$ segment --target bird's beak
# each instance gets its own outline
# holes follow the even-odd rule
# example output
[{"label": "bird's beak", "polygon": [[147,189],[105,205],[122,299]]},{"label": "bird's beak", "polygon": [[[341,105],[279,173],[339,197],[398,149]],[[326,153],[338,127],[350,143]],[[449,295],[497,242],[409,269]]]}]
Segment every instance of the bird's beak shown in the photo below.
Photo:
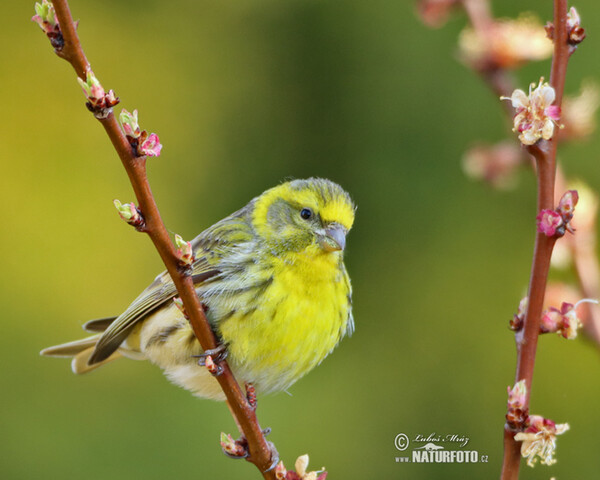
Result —
[{"label": "bird's beak", "polygon": [[335,223],[325,227],[324,234],[319,237],[319,244],[325,251],[330,252],[344,250],[346,242],[346,234],[347,232],[346,228],[339,224]]}]

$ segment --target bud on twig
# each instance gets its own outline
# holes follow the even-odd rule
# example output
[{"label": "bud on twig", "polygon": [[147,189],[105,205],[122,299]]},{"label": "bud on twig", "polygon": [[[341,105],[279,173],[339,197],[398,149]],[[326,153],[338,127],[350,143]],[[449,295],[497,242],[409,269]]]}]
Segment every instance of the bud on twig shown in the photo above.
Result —
[{"label": "bud on twig", "polygon": [[538,231],[549,237],[562,237],[566,232],[575,233],[570,223],[574,214],[574,210],[579,198],[579,196],[576,190],[568,190],[562,197],[556,210],[545,209],[540,211],[536,218]]},{"label": "bud on twig", "polygon": [[186,266],[191,266],[195,260],[195,259],[191,242],[186,242],[180,235],[176,234],[175,237],[175,243],[178,249],[177,252],[177,256],[181,265]]},{"label": "bud on twig", "polygon": [[508,396],[506,420],[508,425],[514,430],[522,430],[525,426],[526,421],[528,417],[528,408],[526,407],[527,389],[525,380],[521,380],[516,383],[512,389],[508,386]]},{"label": "bud on twig", "polygon": [[185,310],[185,308],[183,302],[180,297],[174,297],[172,300],[175,305],[185,318],[189,320],[188,316]]},{"label": "bud on twig", "polygon": [[156,157],[160,155],[162,148],[158,135],[154,133],[148,134],[147,130],[141,130],[141,129],[138,123],[138,111],[134,110],[132,114],[123,108],[119,117],[122,127],[128,141],[135,151],[136,156],[154,156]]},{"label": "bud on twig", "polygon": [[127,137],[135,138],[136,139],[140,137],[141,131],[138,122],[138,111],[134,109],[133,113],[128,112],[126,109],[122,109],[119,118],[120,122]]},{"label": "bud on twig", "polygon": [[[575,7],[571,7],[566,17],[567,43],[571,46],[570,54],[576,49],[578,44],[582,42],[586,37],[586,31],[580,26],[581,20],[579,14]],[[554,41],[555,33],[555,28],[554,23],[548,22],[545,27],[547,37]]]},{"label": "bud on twig", "polygon": [[88,69],[86,72],[86,79],[84,82],[81,78],[77,77],[78,82],[82,88],[87,98],[86,106],[94,115],[98,119],[105,119],[113,109],[111,108],[119,103],[119,100],[111,89],[107,94],[99,81],[95,76],[92,70]]},{"label": "bud on twig", "polygon": [[226,434],[222,431],[220,438],[220,443],[223,451],[227,456],[238,459],[248,457],[248,452],[246,446],[241,443],[243,442],[234,440],[230,434]]},{"label": "bud on twig", "polygon": [[518,309],[518,313],[514,315],[512,320],[510,321],[509,326],[510,329],[516,332],[521,330],[523,326],[527,309],[528,303],[528,297],[523,297],[520,302]]},{"label": "bud on twig", "polygon": [[156,157],[160,155],[162,148],[162,144],[160,144],[159,138],[157,134],[151,133],[149,136],[145,137],[138,147],[138,151],[141,155],[152,156]]},{"label": "bud on twig", "polygon": [[122,204],[119,200],[115,199],[113,202],[121,218],[129,224],[133,226],[138,230],[142,230],[145,224],[144,219],[141,213],[134,203]]},{"label": "bud on twig", "polygon": [[279,461],[275,468],[275,475],[277,480],[285,480],[287,475],[287,471],[283,463],[283,461]]},{"label": "bud on twig", "polygon": [[64,39],[59,24],[58,20],[56,17],[53,4],[45,0],[40,3],[35,3],[35,9],[36,15],[33,16],[31,20],[36,22],[49,39],[56,51],[60,51],[64,46]]},{"label": "bud on twig", "polygon": [[205,359],[204,360],[205,366],[209,372],[210,373],[214,376],[217,376],[218,372],[218,366],[214,361],[211,355],[206,355]]}]

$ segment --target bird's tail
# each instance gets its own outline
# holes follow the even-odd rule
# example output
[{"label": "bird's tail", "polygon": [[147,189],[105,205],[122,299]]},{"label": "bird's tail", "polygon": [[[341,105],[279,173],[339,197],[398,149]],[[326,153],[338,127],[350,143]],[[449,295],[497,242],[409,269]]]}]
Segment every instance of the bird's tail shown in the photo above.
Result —
[{"label": "bird's tail", "polygon": [[[98,333],[89,337],[43,349],[40,354],[44,356],[61,357],[72,358],[71,368],[75,374],[84,374],[118,358],[123,354],[117,350],[108,358],[100,362],[88,366],[88,360],[95,348],[97,342],[102,334]],[[86,323],[83,327],[86,331],[93,332],[102,332],[110,325],[115,318],[94,320]]]}]

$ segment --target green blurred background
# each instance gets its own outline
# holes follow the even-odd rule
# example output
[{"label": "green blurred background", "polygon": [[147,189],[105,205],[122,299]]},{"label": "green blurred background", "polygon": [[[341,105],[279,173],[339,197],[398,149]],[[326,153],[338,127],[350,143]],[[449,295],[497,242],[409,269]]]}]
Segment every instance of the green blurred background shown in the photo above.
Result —
[{"label": "green blurred background", "polygon": [[[347,263],[354,284],[356,333],[319,367],[285,394],[259,398],[259,417],[289,467],[299,454],[310,453],[312,467],[326,466],[332,479],[409,478],[495,478],[499,475],[507,385],[512,384],[515,364],[514,340],[506,326],[526,288],[532,251],[535,186],[531,173],[522,171],[515,191],[498,192],[466,179],[460,168],[461,154],[476,140],[498,141],[508,134],[502,109],[483,83],[456,60],[456,38],[466,21],[458,14],[441,30],[428,30],[415,16],[413,2],[384,0],[124,1],[73,0],[71,6],[85,50],[99,79],[121,97],[124,109],[139,109],[142,127],[158,133],[164,146],[162,157],[149,161],[149,178],[168,228],[188,239],[285,177],[325,176],[342,184],[358,202],[357,222],[348,240]],[[65,478],[70,479],[259,478],[251,465],[226,459],[220,452],[218,433],[236,431],[225,405],[201,400],[170,384],[152,364],[123,360],[83,377],[73,376],[66,361],[38,357],[40,348],[80,337],[84,320],[117,314],[164,268],[148,240],[120,222],[111,200],[133,201],[127,178],[105,134],[87,111],[72,68],[57,57],[31,17],[33,2],[5,3],[0,83],[2,91],[0,200],[2,224],[2,334],[0,338],[0,478],[5,479]],[[570,343],[553,336],[540,341],[532,411],[572,426],[558,441],[557,466],[522,467],[522,479],[597,478],[600,375],[597,346],[582,338]],[[395,463],[394,436],[429,433],[469,436],[469,448],[489,457],[488,465],[417,465]],[[577,3],[589,36],[568,67],[567,92],[575,93],[583,78],[600,78],[600,10],[594,0]],[[599,137],[560,148],[565,170],[600,190]],[[526,7],[545,20],[551,17],[551,2],[509,0],[493,5],[499,16],[515,16]],[[522,87],[549,73],[549,61],[528,66],[518,74]]]}]

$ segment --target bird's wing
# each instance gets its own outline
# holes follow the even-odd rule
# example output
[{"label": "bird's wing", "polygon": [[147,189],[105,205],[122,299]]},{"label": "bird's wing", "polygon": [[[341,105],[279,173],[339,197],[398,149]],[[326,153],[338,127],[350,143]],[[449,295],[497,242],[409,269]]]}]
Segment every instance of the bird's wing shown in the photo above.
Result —
[{"label": "bird's wing", "polygon": [[[178,293],[167,272],[162,272],[149,287],[144,290],[120,316],[115,319],[105,331],[97,343],[93,353],[88,361],[90,365],[102,361],[107,358],[120,346],[136,323],[167,303]],[[194,263],[193,278],[196,285],[200,284],[220,272],[216,269],[211,268],[203,257]]]},{"label": "bird's wing", "polygon": [[[246,215],[251,208],[251,204],[214,225],[202,233],[192,241],[196,259],[192,266],[192,277],[197,287],[212,277],[220,273],[219,266],[222,259],[226,257],[232,246],[249,240],[252,235],[251,228]],[[102,361],[107,358],[118,348],[128,335],[135,324],[171,300],[178,293],[168,273],[163,271],[132,303],[124,312],[111,323],[101,336],[88,362],[90,365]]]}]

